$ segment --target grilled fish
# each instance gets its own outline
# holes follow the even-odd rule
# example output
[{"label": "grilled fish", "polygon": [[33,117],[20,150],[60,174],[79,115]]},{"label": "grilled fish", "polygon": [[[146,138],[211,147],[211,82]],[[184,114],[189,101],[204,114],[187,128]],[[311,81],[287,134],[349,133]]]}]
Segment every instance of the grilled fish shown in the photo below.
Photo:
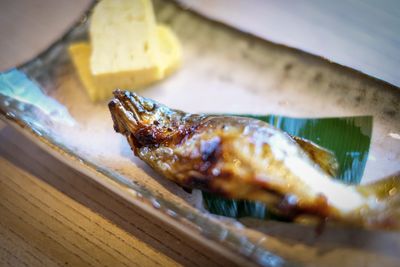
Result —
[{"label": "grilled fish", "polygon": [[113,99],[108,104],[114,124],[115,131],[125,136],[135,155],[144,161],[159,173],[185,188],[194,188],[221,195],[227,198],[262,201],[267,204],[278,215],[293,219],[298,216],[306,214],[366,227],[398,227],[397,212],[400,198],[397,192],[400,187],[399,177],[392,177],[376,184],[364,186],[354,186],[345,184],[333,179],[337,164],[332,154],[311,142],[290,135],[264,122],[250,118],[230,116],[217,116],[201,114],[191,114],[169,108],[157,102],[127,91],[115,90]]}]

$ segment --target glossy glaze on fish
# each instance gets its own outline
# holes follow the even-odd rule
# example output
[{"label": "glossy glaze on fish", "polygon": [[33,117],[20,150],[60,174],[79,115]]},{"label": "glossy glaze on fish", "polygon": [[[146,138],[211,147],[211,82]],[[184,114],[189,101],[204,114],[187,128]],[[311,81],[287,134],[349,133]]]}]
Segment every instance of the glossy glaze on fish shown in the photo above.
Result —
[{"label": "glossy glaze on fish", "polygon": [[114,129],[126,137],[134,153],[161,174],[185,188],[195,188],[214,193],[230,198],[262,201],[268,204],[275,213],[288,218],[294,218],[300,215],[309,214],[367,227],[397,227],[397,206],[399,202],[398,194],[393,192],[399,189],[398,177],[392,178],[376,185],[366,186],[350,186],[331,179],[337,167],[333,156],[327,151],[306,140],[292,136],[264,122],[255,119],[231,116],[215,116],[200,114],[191,114],[169,108],[161,104],[127,91],[116,90],[109,106],[114,123]]}]

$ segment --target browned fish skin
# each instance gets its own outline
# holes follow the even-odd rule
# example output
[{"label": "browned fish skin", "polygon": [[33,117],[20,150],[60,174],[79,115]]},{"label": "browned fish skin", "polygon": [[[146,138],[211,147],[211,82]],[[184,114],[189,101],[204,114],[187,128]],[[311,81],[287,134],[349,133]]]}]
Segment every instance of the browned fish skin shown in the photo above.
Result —
[{"label": "browned fish skin", "polygon": [[[339,205],[332,204],[326,195],[320,193],[306,183],[299,183],[299,177],[284,162],[283,158],[289,156],[298,158],[308,166],[312,166],[314,172],[326,178],[328,173],[335,173],[336,161],[325,165],[312,158],[318,156],[329,157],[329,153],[305,140],[298,140],[264,122],[255,119],[230,116],[213,116],[201,114],[190,114],[168,108],[156,102],[126,91],[115,90],[114,99],[108,104],[114,123],[114,130],[125,135],[134,153],[153,168],[171,180],[186,188],[196,188],[231,198],[263,201],[273,207],[278,214],[292,218],[299,214],[307,213],[323,217],[330,217],[356,224],[365,224],[363,214],[368,214],[369,206],[363,207],[364,211],[342,211]],[[355,189],[346,193],[341,184],[339,190],[358,200],[362,195]],[[275,143],[284,142],[282,146]]]},{"label": "browned fish skin", "polygon": [[[212,116],[187,114],[180,111],[171,110],[161,105],[142,98],[133,93],[118,90],[114,92],[115,98],[108,104],[114,121],[114,129],[126,136],[130,145],[136,156],[142,159],[163,175],[185,187],[196,188],[238,199],[260,199],[275,205],[281,204],[283,194],[276,189],[269,188],[267,184],[255,180],[256,170],[252,167],[251,159],[256,153],[259,158],[263,154],[270,153],[268,149],[262,148],[262,143],[257,144],[258,140],[280,132],[276,129],[260,121],[254,119],[228,116]],[[235,145],[238,141],[243,143],[243,147],[252,150],[247,152],[244,159],[238,159]],[[326,206],[322,197],[317,206],[313,205],[309,209],[316,209],[318,213],[325,215]],[[281,185],[287,193],[285,181]],[[304,204],[304,209],[308,207]]]}]

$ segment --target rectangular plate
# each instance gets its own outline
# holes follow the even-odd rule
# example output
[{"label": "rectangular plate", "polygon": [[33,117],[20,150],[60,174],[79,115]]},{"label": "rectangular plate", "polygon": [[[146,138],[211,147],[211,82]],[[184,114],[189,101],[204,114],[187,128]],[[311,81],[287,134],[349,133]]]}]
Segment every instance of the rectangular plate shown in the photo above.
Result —
[{"label": "rectangular plate", "polygon": [[[189,194],[173,183],[158,175],[141,161],[134,157],[124,137],[115,133],[106,102],[93,104],[89,101],[73,67],[66,50],[70,43],[87,39],[87,16],[58,42],[36,58],[16,69],[0,74],[0,109],[2,116],[19,125],[24,133],[51,153],[113,191],[129,200],[133,204],[157,217],[160,221],[173,225],[202,242],[207,242],[204,236],[210,239],[209,245],[231,257],[241,265],[245,262],[233,253],[238,253],[261,265],[276,266],[298,264],[355,266],[383,264],[396,266],[400,264],[398,252],[400,248],[400,234],[333,227],[329,227],[316,239],[314,228],[301,225],[246,219],[238,221],[211,215],[204,210],[200,192]],[[177,73],[165,80],[137,93],[161,102],[171,107],[191,112],[262,114],[272,113],[297,117],[328,117],[366,115],[374,116],[373,135],[369,158],[362,183],[370,182],[400,170],[399,162],[400,154],[400,115],[398,107],[400,93],[396,88],[351,70],[299,51],[273,44],[201,17],[170,2],[154,1],[158,22],[168,24],[177,34],[182,43],[184,56],[183,65]]]}]

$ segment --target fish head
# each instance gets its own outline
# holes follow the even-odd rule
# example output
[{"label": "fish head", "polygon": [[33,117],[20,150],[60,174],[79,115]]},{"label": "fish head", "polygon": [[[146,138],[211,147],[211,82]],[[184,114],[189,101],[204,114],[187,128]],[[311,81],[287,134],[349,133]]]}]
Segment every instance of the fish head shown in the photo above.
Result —
[{"label": "fish head", "polygon": [[117,89],[113,92],[114,98],[110,101],[108,105],[114,124],[115,131],[135,139],[134,141],[137,145],[144,146],[159,143],[165,138],[178,131],[182,118],[185,114],[183,112],[171,109],[153,100],[140,96],[135,93],[129,91],[125,91]]}]

